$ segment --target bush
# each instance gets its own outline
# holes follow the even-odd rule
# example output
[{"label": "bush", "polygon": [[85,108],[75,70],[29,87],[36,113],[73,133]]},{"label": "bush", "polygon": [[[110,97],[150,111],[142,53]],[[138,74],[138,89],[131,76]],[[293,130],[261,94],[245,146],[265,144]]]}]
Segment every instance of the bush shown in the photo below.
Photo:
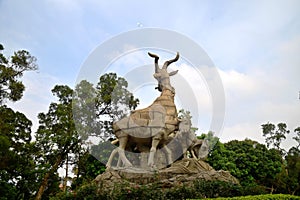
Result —
[{"label": "bush", "polygon": [[241,191],[242,189],[240,185],[219,181],[207,181],[197,180],[199,181],[195,181],[194,184],[195,190],[199,192],[204,198],[208,198],[225,197],[231,197],[241,195],[242,192]]},{"label": "bush", "polygon": [[246,196],[237,197],[229,198],[216,198],[213,200],[283,200],[281,199],[288,200],[300,200],[300,196],[296,196],[284,194],[264,194],[264,195]]}]

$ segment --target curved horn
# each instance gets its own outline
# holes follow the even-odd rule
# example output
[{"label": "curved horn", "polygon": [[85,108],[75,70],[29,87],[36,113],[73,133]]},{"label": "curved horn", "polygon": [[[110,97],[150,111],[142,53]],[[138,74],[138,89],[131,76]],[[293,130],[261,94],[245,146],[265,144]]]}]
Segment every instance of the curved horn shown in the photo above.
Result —
[{"label": "curved horn", "polygon": [[155,54],[148,52],[148,55],[151,57],[155,58],[155,73],[158,73],[159,65],[158,64],[159,56],[158,56]]},{"label": "curved horn", "polygon": [[179,58],[179,52],[177,52],[176,57],[173,59],[166,61],[163,66],[163,69],[166,69],[171,63],[176,62]]}]

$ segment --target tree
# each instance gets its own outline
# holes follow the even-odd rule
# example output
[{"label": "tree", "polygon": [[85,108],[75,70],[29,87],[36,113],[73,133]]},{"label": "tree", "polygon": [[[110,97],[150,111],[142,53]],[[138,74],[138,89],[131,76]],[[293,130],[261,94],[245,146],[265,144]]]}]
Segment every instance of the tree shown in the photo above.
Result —
[{"label": "tree", "polygon": [[86,150],[80,157],[80,158],[73,169],[74,174],[76,174],[76,177],[73,178],[71,187],[73,191],[74,190],[78,187],[85,184],[85,183],[89,183],[93,180],[94,180],[96,176],[104,172],[106,168],[105,165],[88,152]]},{"label": "tree", "polygon": [[300,126],[293,131],[297,134],[293,138],[298,144],[295,146],[290,148],[286,156],[285,157],[287,173],[285,178],[285,182],[286,190],[287,190],[289,194],[298,195],[300,195],[300,148],[299,150],[300,144]]},{"label": "tree", "polygon": [[300,127],[297,127],[294,131],[296,134],[297,135],[292,138],[298,143],[296,147],[299,151],[300,149],[299,150],[300,146]]},{"label": "tree", "polygon": [[[44,171],[42,180],[35,199],[41,199],[46,188],[51,188],[48,183],[50,176],[56,173],[58,168],[67,162],[72,158],[76,177],[76,182],[83,178],[83,172],[86,172],[85,168],[81,163],[85,161],[91,161],[91,167],[96,163],[86,156],[89,146],[88,141],[93,137],[98,137],[104,135],[111,135],[111,124],[113,120],[124,115],[126,110],[137,107],[138,101],[127,89],[127,81],[123,78],[118,77],[113,73],[109,74],[104,74],[95,88],[92,84],[85,80],[81,81],[76,87],[74,91],[67,86],[63,86],[59,85],[54,87],[52,91],[54,95],[58,97],[58,103],[51,103],[47,113],[40,113],[38,117],[40,121],[40,125],[36,134],[36,138],[40,151],[39,161],[41,167]],[[103,141],[108,137],[102,137]]]},{"label": "tree", "polygon": [[102,122],[102,131],[107,133],[112,134],[112,122],[121,119],[124,115],[128,114],[129,110],[134,110],[137,106],[139,104],[139,100],[133,96],[133,94],[127,90],[128,85],[127,81],[123,78],[118,76],[114,73],[109,73],[101,76],[97,84],[96,89],[97,96],[96,105],[97,111],[96,116],[100,118]]},{"label": "tree", "polygon": [[92,84],[85,80],[76,85],[73,95],[73,114],[76,127],[76,128],[80,135],[82,140],[88,140],[90,136],[96,136],[100,135],[98,130],[101,130],[101,122],[96,115],[97,114],[97,110],[96,103],[97,98],[96,94],[96,90]]},{"label": "tree", "polygon": [[[283,193],[295,194],[299,194],[300,186],[300,148],[299,150],[300,144],[300,126],[293,131],[297,134],[292,138],[297,142],[297,146],[291,147],[284,157],[286,159],[282,163],[283,170],[278,174],[277,173],[275,184],[278,192]],[[266,141],[269,145],[273,144],[277,151],[283,152],[284,150],[280,149],[280,144],[282,139],[285,139],[285,134],[290,132],[287,128],[286,124],[282,123],[278,124],[276,129],[275,125],[269,123],[263,125],[263,132],[266,137]]]},{"label": "tree", "polygon": [[[32,124],[30,120],[22,113],[13,111],[12,109],[5,106],[0,106],[0,146],[1,150],[0,155],[0,183],[1,187],[0,192],[1,196],[10,195],[6,198],[21,198],[28,199],[33,193],[36,188],[36,180],[35,167],[36,167],[34,159],[32,155],[34,151],[34,147],[31,141],[31,128]],[[6,191],[1,191],[4,187]],[[6,192],[8,191],[15,191],[13,192]]]},{"label": "tree", "polygon": [[85,144],[89,149],[90,153],[103,162],[105,162],[108,158],[112,149],[109,139],[114,138],[112,127],[112,122],[126,115],[131,110],[136,108],[139,102],[127,88],[129,83],[123,78],[118,76],[114,73],[103,74],[99,79],[99,81],[95,87],[92,84],[85,80],[81,81],[76,87],[74,92],[73,107],[74,118],[76,123],[76,127],[81,137]]},{"label": "tree", "polygon": [[39,160],[40,166],[44,171],[42,180],[38,191],[35,199],[41,199],[43,194],[47,187],[50,188],[48,184],[50,177],[57,173],[57,169],[61,166],[68,157],[70,153],[76,154],[80,149],[80,142],[78,134],[76,130],[75,125],[72,114],[72,100],[73,90],[67,86],[58,85],[53,88],[52,92],[58,99],[58,103],[51,103],[49,107],[49,111],[46,113],[40,113],[38,116],[40,125],[35,136],[40,152]]},{"label": "tree", "polygon": [[288,152],[285,158],[287,165],[287,175],[288,175],[286,183],[287,189],[290,194],[295,195],[300,195],[300,155],[300,151],[298,148],[294,147],[292,147]]},{"label": "tree", "polygon": [[239,174],[238,174],[235,163],[233,162],[235,155],[236,154],[232,151],[227,150],[224,145],[224,144],[219,141],[218,141],[210,153],[207,159],[207,161],[213,168],[218,170],[222,169],[228,171],[230,171],[234,176],[238,177]]},{"label": "tree", "polygon": [[8,58],[1,52],[5,49],[0,43],[0,150],[1,148],[0,157],[0,191],[1,197],[9,199],[29,199],[36,189],[37,179],[36,170],[35,172],[36,165],[33,154],[34,150],[34,146],[31,140],[31,129],[32,123],[25,115],[10,108],[5,105],[6,101],[16,101],[20,100],[23,94],[25,87],[20,79],[25,71],[36,70],[37,68],[35,57],[31,56],[30,53],[24,50],[20,50],[14,53],[14,55]]},{"label": "tree", "polygon": [[221,169],[229,171],[232,175],[239,179],[243,186],[257,185],[262,185],[271,188],[274,183],[276,175],[282,170],[282,160],[281,156],[278,151],[274,149],[268,150],[265,145],[259,143],[248,139],[242,141],[234,140],[224,144],[224,145],[218,141],[208,158],[208,162],[217,170]]},{"label": "tree", "polygon": [[8,58],[5,57],[2,52],[4,49],[3,45],[0,44],[0,106],[6,101],[4,100],[16,101],[20,100],[23,94],[25,87],[19,79],[22,77],[24,72],[27,71],[37,70],[36,58],[29,53],[28,51],[24,50],[20,50],[14,53],[14,55]]},{"label": "tree", "polygon": [[85,80],[81,81],[75,88],[73,104],[73,112],[77,127],[80,131],[81,136],[85,139],[89,139],[89,137],[97,137],[101,139],[101,141],[106,141],[108,138],[113,137],[112,126],[112,122],[124,116],[128,111],[136,108],[139,102],[139,100],[134,97],[132,93],[127,90],[128,85],[127,81],[123,78],[118,76],[114,73],[103,74],[100,78],[95,88],[92,84]]},{"label": "tree", "polygon": [[282,152],[285,150],[281,148],[280,145],[283,139],[286,139],[286,134],[290,133],[289,132],[289,130],[287,130],[287,125],[284,123],[278,123],[277,125],[277,129],[276,126],[274,124],[268,123],[262,125],[263,132],[263,136],[267,138],[266,139],[267,147],[270,147],[270,145],[273,145],[274,148]]}]

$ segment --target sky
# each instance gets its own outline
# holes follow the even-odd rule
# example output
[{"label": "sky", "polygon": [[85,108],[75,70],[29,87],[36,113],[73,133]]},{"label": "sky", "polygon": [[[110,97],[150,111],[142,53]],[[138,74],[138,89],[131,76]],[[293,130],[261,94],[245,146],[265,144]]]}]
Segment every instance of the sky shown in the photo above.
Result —
[{"label": "sky", "polygon": [[[15,50],[26,49],[37,58],[39,68],[38,72],[27,72],[23,78],[26,88],[23,99],[9,105],[23,113],[34,122],[33,130],[38,126],[37,114],[41,112],[47,112],[50,102],[55,100],[51,93],[51,89],[57,84],[66,84],[73,88],[84,62],[99,45],[118,35],[129,31],[146,28],[157,28],[171,30],[186,36],[203,48],[216,67],[223,83],[225,98],[225,118],[222,125],[222,130],[217,134],[223,143],[234,139],[241,140],[247,138],[263,142],[261,125],[268,122],[276,124],[282,122],[286,123],[291,132],[282,147],[288,149],[295,144],[292,140],[294,129],[300,126],[300,101],[299,97],[300,85],[299,77],[300,71],[300,1],[286,0],[267,1],[263,0],[233,1],[147,1],[130,0],[126,1],[78,0],[54,0],[34,1],[0,0],[0,21],[1,27],[0,34],[1,42],[6,49],[2,52],[7,56],[11,55]],[[200,132],[208,132],[212,109],[211,100],[205,82],[195,80],[197,86],[193,88],[196,92],[200,107],[198,128]],[[125,59],[116,61],[124,65],[150,63],[147,54],[139,55],[136,60]],[[192,72],[188,73],[189,68],[185,62],[175,64],[172,69],[179,69],[182,76],[193,83]],[[146,86],[142,89],[138,89],[133,93],[141,98],[141,106],[145,106],[152,101],[141,94],[152,90]],[[161,60],[168,59],[174,55],[166,54]]]}]

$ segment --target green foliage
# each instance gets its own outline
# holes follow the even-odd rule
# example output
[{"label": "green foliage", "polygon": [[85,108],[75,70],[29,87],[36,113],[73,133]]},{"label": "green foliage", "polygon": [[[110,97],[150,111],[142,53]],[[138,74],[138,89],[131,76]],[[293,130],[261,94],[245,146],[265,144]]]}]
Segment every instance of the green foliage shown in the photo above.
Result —
[{"label": "green foliage", "polygon": [[[123,78],[118,76],[114,73],[103,74],[100,78],[95,88],[92,84],[85,80],[82,81],[77,85],[73,94],[73,115],[77,130],[83,143],[85,143],[89,148],[89,152],[103,162],[107,162],[113,147],[108,140],[114,138],[112,127],[112,122],[124,116],[130,110],[136,108],[139,102],[127,89],[128,85],[127,81]],[[96,161],[86,160],[88,167],[78,166],[78,171],[80,174],[77,178],[76,182],[81,182],[88,179],[95,178],[99,173],[103,172],[103,164],[98,163],[101,168],[98,174],[93,172],[91,173],[86,170],[91,169],[96,169],[95,164]],[[91,138],[95,138],[99,139],[99,144],[97,145],[91,143]],[[85,160],[84,156],[81,156],[81,161]],[[80,179],[79,176],[83,176]]]},{"label": "green foliage", "polygon": [[241,186],[230,183],[218,181],[195,181],[195,190],[201,194],[204,198],[215,198],[221,196],[225,197],[229,197],[239,195],[241,194]]},{"label": "green foliage", "polygon": [[285,158],[287,165],[286,170],[287,168],[287,173],[283,180],[285,186],[290,194],[293,194],[300,195],[300,150],[295,147],[292,147],[288,152]]},{"label": "green foliage", "polygon": [[18,193],[17,189],[13,183],[9,183],[9,181],[11,178],[11,174],[7,174],[9,173],[5,170],[1,170],[0,173],[0,191],[1,197],[0,195],[0,200],[17,199]]},{"label": "green foliage", "polygon": [[101,126],[102,128],[101,130],[107,134],[112,135],[113,131],[112,130],[112,122],[120,119],[126,115],[131,110],[135,109],[139,103],[138,99],[134,98],[133,94],[127,90],[128,85],[127,81],[123,78],[118,76],[114,73],[108,73],[103,75],[99,79],[99,81],[96,86],[96,110],[97,108],[96,116],[100,118],[102,122]]},{"label": "green foliage", "polygon": [[36,165],[33,154],[34,154],[34,146],[31,142],[31,128],[32,124],[30,120],[22,113],[13,111],[12,109],[5,106],[0,106],[0,149],[1,147],[0,156],[0,186],[0,194],[4,197],[11,199],[13,195],[17,198],[29,198],[36,189],[37,185],[37,177],[35,169]]},{"label": "green foliage", "polygon": [[94,136],[101,135],[97,133],[101,130],[101,123],[97,119],[96,115],[97,111],[96,104],[96,89],[92,86],[94,85],[85,80],[84,80],[77,84],[75,90],[73,94],[72,108],[74,120],[75,122],[76,128],[82,140],[87,140],[89,136]]},{"label": "green foliage", "polygon": [[264,194],[264,195],[246,196],[237,197],[229,198],[214,198],[214,200],[283,200],[281,199],[288,200],[299,200],[300,198],[299,196],[296,196],[284,194]]},{"label": "green foliage", "polygon": [[296,147],[298,150],[300,147],[300,127],[297,127],[294,131],[296,134],[297,135],[292,138],[298,143]]},{"label": "green foliage", "polygon": [[0,43],[0,122],[0,161],[0,193],[2,199],[29,199],[37,188],[37,174],[34,154],[35,150],[34,143],[31,142],[31,130],[32,122],[23,114],[15,111],[5,105],[7,100],[14,101],[20,100],[23,94],[25,87],[20,79],[25,71],[37,70],[36,60],[35,57],[31,56],[29,52],[22,50],[13,53],[15,54],[7,59],[1,51],[5,49]]},{"label": "green foliage", "polygon": [[280,143],[281,145],[282,140],[286,139],[286,134],[287,134],[291,131],[287,130],[287,125],[284,123],[278,123],[277,125],[277,129],[276,126],[274,124],[268,123],[262,125],[263,132],[263,136],[267,138],[266,139],[267,147],[271,147],[269,146],[271,145],[278,150],[282,151],[284,150],[280,148]]},{"label": "green foliage", "polygon": [[[51,166],[57,159],[58,155],[62,155],[66,156],[67,153],[74,152],[78,149],[79,140],[74,123],[72,116],[72,97],[73,91],[67,86],[62,86],[56,85],[52,91],[54,95],[58,97],[58,103],[51,103],[49,107],[49,111],[46,113],[40,113],[38,116],[40,125],[35,136],[40,149],[43,157],[40,159],[43,159],[45,163],[49,163]],[[72,146],[72,149],[69,148]]]},{"label": "green foliage", "polygon": [[[42,178],[39,189],[37,193],[37,199],[41,198],[46,189],[46,195],[52,189],[57,191],[58,189],[57,184],[51,184],[51,179],[55,174],[60,166],[67,161],[74,160],[81,150],[81,145],[78,134],[76,130],[75,125],[73,118],[72,111],[72,100],[73,90],[67,86],[57,85],[53,88],[52,92],[57,98],[58,96],[58,101],[50,104],[49,109],[47,113],[40,113],[38,116],[40,125],[37,131],[35,136],[36,140],[36,146],[38,147],[38,151],[36,153],[39,164],[39,169],[41,170]],[[69,154],[76,156],[69,156]],[[66,163],[67,166],[70,163]]]},{"label": "green foliage", "polygon": [[[294,130],[296,135],[292,138],[297,142],[297,146],[291,147],[287,153],[285,153],[285,159],[282,163],[282,171],[278,174],[277,174],[275,183],[276,191],[277,192],[293,194],[300,194],[300,148],[299,150],[300,144],[300,126]],[[290,132],[287,128],[287,125],[284,123],[280,123],[276,126],[270,123],[262,125],[263,129],[263,134],[266,138],[267,145],[273,144],[274,147],[284,155],[284,151],[280,147],[281,140],[285,139],[285,135]],[[270,150],[276,151],[274,148]]]},{"label": "green foliage", "polygon": [[80,158],[77,163],[75,174],[78,175],[72,180],[72,184],[71,189],[74,190],[78,187],[79,187],[94,180],[96,176],[102,173],[106,170],[106,168],[104,164],[98,160],[88,152],[85,152]]},{"label": "green foliage", "polygon": [[234,140],[227,143],[223,144],[219,142],[215,145],[214,149],[208,157],[208,161],[211,166],[218,170],[221,169],[229,171],[232,175],[239,179],[240,183],[244,186],[249,186],[259,184],[263,185],[267,187],[272,187],[272,184],[275,179],[276,175],[282,170],[282,159],[280,154],[277,150],[273,149],[269,150],[262,144],[247,139],[243,141]]},{"label": "green foliage", "polygon": [[109,73],[101,76],[98,83],[96,87],[97,93],[97,99],[96,106],[98,109],[98,116],[101,115],[106,114],[110,116],[114,119],[123,117],[126,112],[126,108],[121,109],[122,105],[126,105],[127,108],[131,110],[136,108],[139,102],[139,100],[135,98],[132,93],[127,90],[128,85],[127,81],[123,78],[118,76],[114,73]]},{"label": "green foliage", "polygon": [[[20,51],[14,52],[14,55],[8,58],[5,57],[2,52],[0,52],[0,104],[1,106],[5,100],[17,101],[20,100],[23,94],[25,87],[19,79],[23,76],[24,71],[30,71],[38,69],[36,63],[36,58],[27,51],[23,50],[18,50]],[[3,45],[1,45],[0,51],[4,49]]]},{"label": "green foliage", "polygon": [[112,122],[123,117],[124,115],[128,114],[129,110],[135,109],[139,103],[138,99],[134,98],[133,94],[127,90],[128,85],[127,81],[123,78],[118,76],[114,73],[109,73],[102,75],[99,80],[95,88],[92,84],[85,80],[81,81],[76,87],[74,92],[73,107],[73,111],[76,123],[77,128],[81,135],[82,139],[86,140],[90,137],[93,136],[97,137],[101,139],[101,141],[106,141],[108,138],[113,137]]},{"label": "green foliage", "polygon": [[51,199],[112,199],[110,200],[119,199],[139,199],[143,200],[154,199],[177,199],[206,198],[219,197],[217,196],[229,197],[244,194],[243,188],[239,185],[237,185],[230,183],[218,181],[207,181],[197,180],[189,186],[187,185],[179,185],[175,187],[171,188],[166,188],[159,184],[154,182],[153,184],[145,186],[146,185],[131,185],[131,186],[127,183],[122,183],[114,185],[114,188],[109,192],[100,190],[96,184],[92,183],[84,185],[77,190],[72,193],[61,193]]},{"label": "green foliage", "polygon": [[[96,176],[98,172],[100,173],[104,171],[104,166],[95,160],[85,157],[85,151],[81,149],[81,144],[90,145],[84,142],[92,136],[100,137],[107,140],[107,136],[111,136],[111,124],[113,120],[124,115],[124,108],[130,109],[136,107],[139,99],[135,99],[131,93],[127,89],[127,83],[125,79],[118,77],[113,73],[102,75],[95,89],[91,83],[82,80],[76,87],[74,91],[67,86],[57,85],[52,91],[54,95],[58,97],[58,103],[51,103],[48,112],[39,114],[40,125],[36,135],[37,143],[39,145],[40,153],[39,159],[40,165],[46,171],[45,178],[50,174],[56,171],[58,167],[62,165],[70,153],[74,156],[70,157],[75,161],[76,179],[74,186],[75,187],[79,184]],[[40,193],[46,188],[45,182],[41,184]],[[83,166],[82,161],[86,161],[87,167]],[[100,169],[95,166],[99,164]]]}]

